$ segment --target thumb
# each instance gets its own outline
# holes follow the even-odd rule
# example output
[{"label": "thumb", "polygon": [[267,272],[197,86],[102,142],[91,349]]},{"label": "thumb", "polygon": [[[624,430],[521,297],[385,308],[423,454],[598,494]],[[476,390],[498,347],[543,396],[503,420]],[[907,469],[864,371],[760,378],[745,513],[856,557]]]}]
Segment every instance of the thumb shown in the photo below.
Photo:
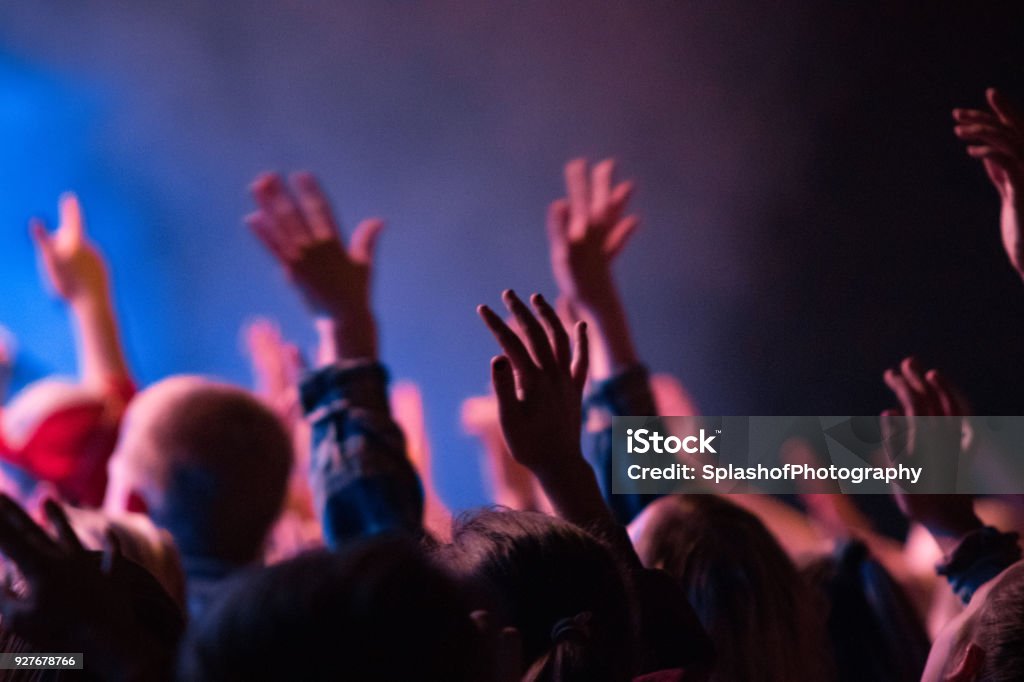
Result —
[{"label": "thumb", "polygon": [[990,180],[994,184],[1002,198],[1006,199],[1007,183],[1009,178],[1006,170],[1002,163],[991,157],[983,158],[983,166]]},{"label": "thumb", "polygon": [[47,264],[53,261],[54,257],[54,249],[52,241],[52,237],[48,231],[44,222],[38,218],[32,218],[29,223],[29,229],[30,235],[40,255]]},{"label": "thumb", "polygon": [[549,241],[553,244],[561,244],[568,238],[568,226],[570,210],[569,202],[563,198],[552,202],[549,207],[547,217],[547,229]]},{"label": "thumb", "polygon": [[363,221],[356,227],[352,234],[349,249],[349,256],[356,262],[366,265],[372,264],[378,238],[385,225],[384,221],[379,218],[371,218]]}]

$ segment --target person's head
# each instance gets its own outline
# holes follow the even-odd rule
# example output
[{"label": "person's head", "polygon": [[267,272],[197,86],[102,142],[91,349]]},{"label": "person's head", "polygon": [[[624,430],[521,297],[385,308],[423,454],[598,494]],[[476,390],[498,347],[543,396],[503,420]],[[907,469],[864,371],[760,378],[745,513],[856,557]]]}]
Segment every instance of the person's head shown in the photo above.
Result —
[{"label": "person's head", "polygon": [[936,638],[932,646],[921,682],[1007,682],[1024,679],[1024,561],[1018,561],[976,591],[964,611],[948,623]]},{"label": "person's head", "polygon": [[634,628],[625,578],[608,547],[592,535],[567,522],[540,513],[487,510],[466,517],[455,524],[451,543],[435,549],[436,555],[476,598],[475,607],[486,609],[499,627],[514,628],[521,646],[521,679],[553,681],[585,680],[594,682],[630,679],[634,658]]},{"label": "person's head", "polygon": [[805,585],[791,561],[757,517],[719,497],[709,495],[667,496],[650,505],[635,522],[642,529],[635,540],[638,554],[646,567],[663,569],[678,580],[712,640],[717,653],[714,680],[759,680],[770,681],[821,680],[829,668],[820,631],[823,624],[814,615],[813,592]]},{"label": "person's head", "polygon": [[178,376],[161,381],[139,394],[128,408],[118,444],[109,466],[110,481],[105,502],[106,511],[145,511],[157,525],[170,531],[183,557],[246,563],[259,557],[265,537],[282,506],[292,457],[290,437],[278,417],[246,390],[194,376]]},{"label": "person's head", "polygon": [[410,540],[397,537],[380,537],[356,543],[338,552],[315,551],[237,578],[193,626],[180,654],[179,679],[193,682],[264,679],[389,681],[394,680],[433,680],[476,682],[487,678],[480,666],[481,638],[456,583]]},{"label": "person's head", "polygon": [[833,555],[819,559],[805,567],[804,574],[811,585],[817,586],[828,602],[827,632],[831,643],[837,679],[841,682],[875,679],[897,682],[918,682],[928,654],[929,640],[922,623],[910,600],[881,564],[870,556],[864,544],[851,542],[840,546]]},{"label": "person's head", "polygon": [[107,464],[116,444],[119,422],[123,412],[123,400],[116,396],[108,396],[67,379],[49,377],[29,384],[11,399],[0,415],[0,467],[5,491],[24,503],[32,498],[40,484],[47,486],[62,499],[78,505],[94,507],[101,504],[107,481]]}]

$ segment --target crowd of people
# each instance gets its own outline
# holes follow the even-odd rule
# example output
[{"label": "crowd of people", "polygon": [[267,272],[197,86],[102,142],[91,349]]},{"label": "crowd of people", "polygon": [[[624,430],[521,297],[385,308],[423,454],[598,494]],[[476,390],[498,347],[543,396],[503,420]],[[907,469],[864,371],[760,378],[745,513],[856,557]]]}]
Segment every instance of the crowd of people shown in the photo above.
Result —
[{"label": "crowd of people", "polygon": [[[8,399],[0,415],[0,537],[5,588],[0,595],[0,652],[81,652],[86,676],[106,680],[334,680],[752,682],[903,680],[1007,681],[1024,679],[1024,565],[1017,530],[1024,525],[1023,496],[894,495],[911,528],[904,540],[885,535],[850,498],[811,491],[794,501],[755,495],[627,495],[610,493],[613,416],[696,415],[695,402],[675,378],[651,373],[638,356],[612,266],[640,224],[628,207],[634,184],[616,179],[616,163],[575,159],[565,166],[566,195],[547,208],[547,239],[558,298],[501,292],[502,308],[480,305],[479,316],[496,341],[491,394],[466,399],[463,427],[480,441],[495,506],[454,513],[437,493],[419,389],[408,382],[392,386],[379,347],[370,283],[383,220],[366,219],[345,235],[314,175],[263,173],[250,187],[255,210],[243,221],[283,269],[319,336],[318,356],[309,366],[269,319],[252,323],[244,333],[256,380],[252,389],[185,374],[138,388],[124,356],[106,260],[89,236],[77,196],[63,195],[56,230],[34,220],[30,227],[48,287],[65,302],[76,342],[79,376],[73,381],[46,377]],[[983,166],[1001,198],[1001,236],[1011,264],[1024,278],[1024,116],[992,89],[984,109],[955,109],[955,133]],[[895,401],[881,416],[908,420],[903,448],[927,447],[930,441],[914,439],[915,417],[966,415],[966,404],[944,376],[911,356],[882,375]],[[80,670],[4,670],[3,679],[61,679]],[[0,360],[10,370],[10,344],[4,342]],[[950,431],[957,452],[971,443]]]}]

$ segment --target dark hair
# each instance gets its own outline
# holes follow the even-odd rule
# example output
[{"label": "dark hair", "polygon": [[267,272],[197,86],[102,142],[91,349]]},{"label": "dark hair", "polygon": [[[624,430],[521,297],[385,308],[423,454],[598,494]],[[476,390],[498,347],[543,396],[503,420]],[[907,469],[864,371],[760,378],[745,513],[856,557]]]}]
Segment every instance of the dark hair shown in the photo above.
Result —
[{"label": "dark hair", "polygon": [[[92,651],[86,654],[86,670],[121,670],[124,665],[130,668],[136,663],[145,662],[150,670],[169,670],[173,667],[174,656],[185,629],[185,617],[179,605],[149,570],[120,554],[116,554],[106,570],[110,580],[119,585],[118,593],[133,615],[133,634],[140,638],[135,642],[146,642],[146,646],[132,651],[110,648],[107,643],[98,648],[102,651],[95,652],[97,641],[94,631]],[[48,644],[30,641],[9,628],[9,622],[0,625],[0,652],[15,654],[29,654],[51,647],[66,651],[80,648],[81,628],[51,630],[50,637],[56,639]],[[80,670],[42,670],[15,669],[0,671],[0,682],[59,682],[70,679],[96,679],[108,675],[91,675]],[[103,556],[102,552],[89,552],[84,559],[96,570],[102,566]],[[13,591],[21,595],[30,588],[22,578],[14,583]]]},{"label": "dark hair", "polygon": [[977,682],[1010,682],[1024,679],[1024,561],[1018,561],[999,578],[999,583],[993,587],[979,613],[972,637],[985,652],[984,660]]},{"label": "dark hair", "polygon": [[810,583],[819,587],[829,604],[827,628],[838,678],[841,682],[853,682],[870,679],[913,682],[919,680],[924,669],[930,647],[929,638],[911,601],[880,563],[871,558],[863,543],[851,542],[839,546],[833,556],[821,559],[807,566],[804,573]]},{"label": "dark hair", "polygon": [[456,522],[451,543],[436,550],[439,557],[495,610],[503,625],[515,626],[521,635],[526,668],[523,681],[618,681],[631,679],[634,660],[634,629],[625,577],[609,548],[591,534],[567,522],[540,513],[486,509]]},{"label": "dark hair", "polygon": [[213,603],[191,630],[180,655],[179,679],[193,681],[273,679],[386,681],[418,679],[475,682],[480,679],[480,638],[455,583],[408,538],[380,537],[357,543],[338,553],[312,552],[235,579],[224,596]]},{"label": "dark hair", "polygon": [[713,680],[776,681],[780,682],[817,681],[828,678],[829,665],[820,631],[823,625],[815,616],[814,594],[803,581],[796,568],[760,520],[742,508],[711,494],[663,497],[645,513],[652,515],[637,542],[637,551],[646,567],[663,569],[678,580],[714,644],[717,655]]}]

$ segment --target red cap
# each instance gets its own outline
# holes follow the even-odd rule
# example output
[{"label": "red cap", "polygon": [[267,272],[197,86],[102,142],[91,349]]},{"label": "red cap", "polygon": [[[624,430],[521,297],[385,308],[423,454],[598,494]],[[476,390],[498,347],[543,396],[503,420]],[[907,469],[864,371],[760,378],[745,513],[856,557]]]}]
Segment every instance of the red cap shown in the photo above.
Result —
[{"label": "red cap", "polygon": [[120,421],[126,403],[135,389],[127,383],[123,386],[113,386],[108,395],[97,394],[75,386],[66,386],[55,390],[46,386],[40,393],[51,393],[20,412],[13,426],[4,414],[4,432],[0,439],[0,458],[18,467],[36,479],[51,483],[66,501],[82,506],[98,506],[102,504],[107,481],[107,463],[116,445]]}]

